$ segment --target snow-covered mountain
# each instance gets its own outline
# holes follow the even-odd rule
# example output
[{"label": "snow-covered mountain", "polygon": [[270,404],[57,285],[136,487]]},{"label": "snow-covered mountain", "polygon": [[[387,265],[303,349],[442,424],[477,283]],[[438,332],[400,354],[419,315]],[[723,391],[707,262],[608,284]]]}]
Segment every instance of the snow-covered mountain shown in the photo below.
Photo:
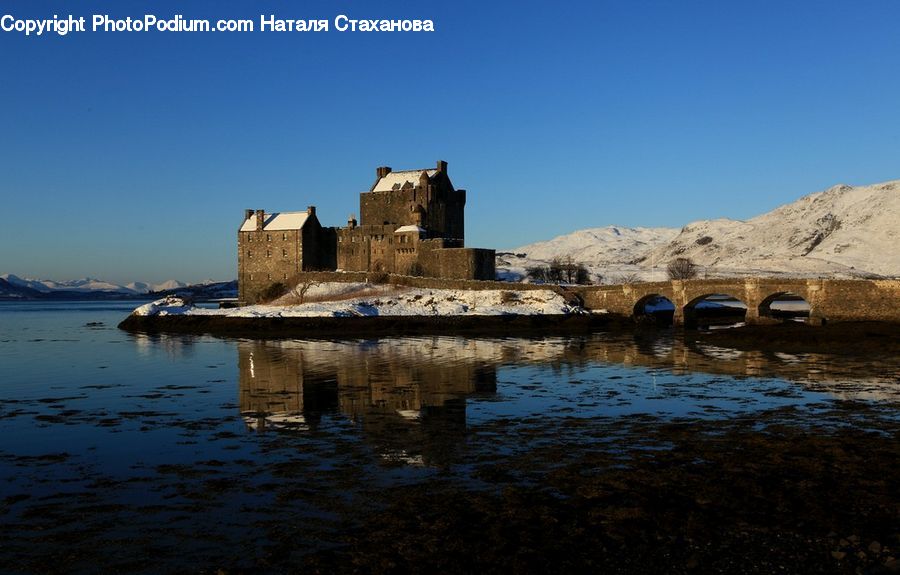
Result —
[{"label": "snow-covered mountain", "polygon": [[529,266],[538,265],[555,257],[571,257],[602,276],[608,284],[633,273],[645,280],[665,279],[665,264],[677,257],[689,257],[709,275],[784,274],[803,276],[865,277],[872,276],[900,277],[900,180],[866,186],[839,185],[807,196],[769,212],[745,221],[722,219],[692,222],[681,229],[606,227],[579,231],[547,241],[523,246],[508,253],[499,253],[497,261],[498,274],[509,279],[521,277]]},{"label": "snow-covered mountain", "polygon": [[[129,283],[124,287],[136,293],[141,293],[156,292],[184,287],[189,285],[183,282],[175,280],[169,280],[158,284],[150,284],[143,282],[133,282]],[[210,281],[204,282],[202,284],[214,283],[211,279]]]},{"label": "snow-covered mountain", "polygon": [[561,255],[570,256],[575,260],[581,262],[630,263],[638,255],[672,240],[678,233],[678,228],[630,228],[609,226],[605,227],[581,230],[546,241],[534,243],[515,250],[516,253],[525,252],[531,259],[548,260]]},{"label": "snow-covered mountain", "polygon": [[641,272],[641,279],[664,279],[664,273],[645,272],[635,265],[635,261],[651,250],[667,243],[679,234],[678,228],[630,228],[617,226],[581,230],[549,240],[527,245],[508,252],[498,252],[496,264],[498,278],[517,282],[526,277],[528,268],[544,265],[554,258],[571,258],[589,268],[593,280],[601,279],[604,283],[613,283],[625,276]]},{"label": "snow-covered mountain", "polygon": [[122,285],[92,278],[84,278],[75,280],[57,281],[53,280],[24,278],[11,274],[2,274],[0,279],[13,286],[17,286],[43,293],[47,293],[59,291],[70,292],[114,292],[126,294],[142,294],[150,292],[155,292],[184,287],[189,284],[174,280],[169,280],[161,283],[153,284],[142,282],[133,282],[126,285]]},{"label": "snow-covered mountain", "polygon": [[848,276],[880,275],[885,276],[900,276],[900,180],[866,186],[839,185],[804,197],[792,203],[746,221],[718,220],[694,222],[684,227],[672,241],[647,253],[646,265],[651,266],[663,265],[674,257],[689,257],[698,264],[716,270],[738,272],[753,270],[816,275],[833,274]]},{"label": "snow-covered mountain", "polygon": [[2,277],[0,277],[0,298],[9,299],[30,299],[41,295],[43,293],[23,285],[19,285],[11,283]]},{"label": "snow-covered mountain", "polygon": [[133,282],[124,286],[90,278],[60,282],[51,280],[24,279],[12,274],[0,275],[0,300],[21,300],[48,299],[53,300],[139,299],[149,293],[165,295],[175,294],[188,296],[198,301],[212,300],[237,297],[237,280],[223,281],[207,280],[201,283],[188,285],[183,282],[172,280],[156,284]]}]

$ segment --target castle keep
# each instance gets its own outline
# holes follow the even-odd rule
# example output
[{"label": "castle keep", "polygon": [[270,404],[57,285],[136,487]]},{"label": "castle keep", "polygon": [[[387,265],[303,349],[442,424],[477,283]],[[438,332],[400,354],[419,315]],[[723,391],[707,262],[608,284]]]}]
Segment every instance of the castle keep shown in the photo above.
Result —
[{"label": "castle keep", "polygon": [[457,279],[494,280],[494,249],[464,248],[464,210],[467,191],[454,188],[447,172],[447,163],[439,160],[433,169],[394,171],[389,167],[377,167],[375,181],[369,190],[360,194],[359,221],[351,214],[346,227],[323,227],[318,220],[314,205],[303,212],[287,212],[267,214],[262,210],[247,210],[238,233],[238,260],[239,300],[252,303],[276,283],[288,285],[299,272],[325,270],[378,272]]}]

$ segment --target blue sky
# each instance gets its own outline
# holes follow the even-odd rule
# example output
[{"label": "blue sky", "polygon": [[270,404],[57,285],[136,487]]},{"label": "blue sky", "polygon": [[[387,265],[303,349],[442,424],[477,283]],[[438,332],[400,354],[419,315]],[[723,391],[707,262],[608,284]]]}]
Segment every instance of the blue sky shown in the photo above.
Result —
[{"label": "blue sky", "polygon": [[288,18],[426,18],[435,21],[435,33],[261,33],[242,34],[90,33],[36,37],[0,32],[0,167],[0,196],[4,210],[0,272],[59,280],[90,275],[114,281],[225,278],[236,277],[235,235],[245,207],[287,212],[315,204],[323,225],[341,225],[358,207],[358,193],[371,185],[377,165],[417,169],[445,159],[455,186],[468,189],[467,245],[509,248],[583,228],[614,224],[626,226],[680,226],[692,220],[716,217],[748,218],[836,183],[862,184],[900,178],[900,3],[891,0],[854,2],[712,1],[473,2],[273,1],[116,2],[0,0],[0,13],[29,18],[107,13],[115,17],[258,18],[263,13]]}]

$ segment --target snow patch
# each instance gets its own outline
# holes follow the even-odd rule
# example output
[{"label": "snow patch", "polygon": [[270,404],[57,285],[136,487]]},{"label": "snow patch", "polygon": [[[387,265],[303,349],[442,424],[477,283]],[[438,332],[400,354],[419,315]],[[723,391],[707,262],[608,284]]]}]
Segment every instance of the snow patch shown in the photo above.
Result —
[{"label": "snow patch", "polygon": [[152,316],[183,315],[187,314],[192,310],[196,309],[191,302],[184,298],[175,296],[169,296],[141,306],[140,306],[133,311],[133,315],[142,316]]}]

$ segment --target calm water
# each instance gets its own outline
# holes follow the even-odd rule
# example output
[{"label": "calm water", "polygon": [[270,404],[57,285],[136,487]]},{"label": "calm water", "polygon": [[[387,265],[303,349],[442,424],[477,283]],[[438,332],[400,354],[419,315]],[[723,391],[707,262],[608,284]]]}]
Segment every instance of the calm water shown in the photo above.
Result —
[{"label": "calm water", "polygon": [[[427,337],[345,341],[229,340],[208,337],[131,335],[115,328],[135,302],[0,303],[0,520],[4,524],[3,570],[58,571],[212,569],[220,566],[246,568],[341,548],[345,536],[381,507],[389,490],[451,482],[464,490],[495,491],[510,485],[537,485],[555,467],[597,450],[666,450],[666,441],[642,439],[633,426],[734,420],[867,428],[875,418],[890,420],[900,413],[900,360],[895,357],[860,357],[749,352],[688,344],[664,333],[652,338],[617,335],[544,339]],[[540,452],[563,454],[499,472],[496,464]]]}]

